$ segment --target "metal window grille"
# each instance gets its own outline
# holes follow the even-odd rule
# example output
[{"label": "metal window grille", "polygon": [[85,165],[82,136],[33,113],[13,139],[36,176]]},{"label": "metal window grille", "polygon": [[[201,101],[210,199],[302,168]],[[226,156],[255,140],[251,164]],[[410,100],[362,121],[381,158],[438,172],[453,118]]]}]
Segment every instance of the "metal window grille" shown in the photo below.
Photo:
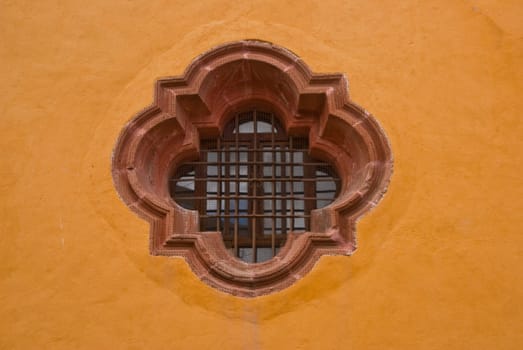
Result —
[{"label": "metal window grille", "polygon": [[199,160],[185,163],[178,168],[170,182],[170,193],[175,201],[185,208],[199,211],[200,231],[221,231],[225,245],[234,256],[252,264],[273,258],[286,241],[287,232],[304,232],[310,230],[310,212],[314,209],[324,207],[333,201],[339,189],[339,179],[332,166],[324,162],[313,159],[308,155],[308,138],[287,136],[274,114],[258,111],[251,111],[238,114],[225,126],[223,134],[220,138],[202,140]]}]

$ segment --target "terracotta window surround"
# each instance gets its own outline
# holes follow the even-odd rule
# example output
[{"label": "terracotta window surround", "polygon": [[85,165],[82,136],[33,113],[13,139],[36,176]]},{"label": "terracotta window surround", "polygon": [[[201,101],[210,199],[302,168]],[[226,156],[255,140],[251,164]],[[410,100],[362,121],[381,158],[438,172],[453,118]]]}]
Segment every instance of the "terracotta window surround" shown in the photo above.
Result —
[{"label": "terracotta window surround", "polygon": [[[271,293],[290,286],[308,272],[322,255],[351,255],[356,248],[355,223],[359,217],[376,205],[385,192],[393,169],[392,153],[385,133],[371,115],[348,99],[347,80],[342,74],[314,74],[301,59],[288,50],[270,43],[252,40],[246,40],[227,44],[213,49],[195,59],[182,76],[159,79],[156,83],[154,102],[129,121],[120,134],[113,154],[112,173],[116,189],[125,203],[140,216],[150,223],[150,253],[156,255],[184,257],[197,276],[210,286],[237,296],[252,297]],[[220,232],[199,232],[199,212],[182,208],[172,198],[169,192],[169,181],[178,167],[185,162],[197,160],[200,150],[200,139],[219,138],[231,115],[249,109],[259,109],[278,115],[287,135],[295,137],[308,137],[310,157],[325,161],[334,166],[340,178],[339,194],[333,203],[323,208],[312,210],[310,216],[310,231],[299,233],[288,232],[285,244],[276,256],[270,260],[254,264],[244,262],[232,256],[226,249]]]}]

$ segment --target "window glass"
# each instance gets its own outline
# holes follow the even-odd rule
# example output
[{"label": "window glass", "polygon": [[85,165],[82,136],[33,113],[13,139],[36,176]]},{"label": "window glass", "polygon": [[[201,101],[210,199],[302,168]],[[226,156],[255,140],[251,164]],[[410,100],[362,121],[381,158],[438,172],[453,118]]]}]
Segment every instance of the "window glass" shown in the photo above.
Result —
[{"label": "window glass", "polygon": [[[282,129],[275,115],[268,113],[252,111],[235,116],[225,128],[220,140],[202,140],[200,158],[203,162],[197,161],[181,166],[171,182],[171,195],[182,207],[199,211],[201,232],[212,231],[220,231],[229,252],[245,262],[256,263],[271,259],[283,245],[288,232],[305,232],[310,228],[310,210],[323,207],[331,203],[335,199],[339,181],[333,169],[329,164],[308,157],[308,139],[301,137],[288,137]],[[239,134],[235,131],[238,124]]]}]

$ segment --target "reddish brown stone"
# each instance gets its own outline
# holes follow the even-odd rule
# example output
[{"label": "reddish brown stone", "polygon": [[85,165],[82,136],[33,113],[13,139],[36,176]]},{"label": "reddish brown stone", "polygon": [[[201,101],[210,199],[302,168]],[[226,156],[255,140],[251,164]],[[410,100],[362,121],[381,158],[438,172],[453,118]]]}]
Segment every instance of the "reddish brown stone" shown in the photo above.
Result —
[{"label": "reddish brown stone", "polygon": [[[374,118],[361,108],[348,100],[347,81],[342,74],[315,74],[296,56],[289,51],[269,43],[249,40],[226,44],[203,54],[193,61],[183,76],[157,80],[154,103],[136,115],[123,129],[114,151],[112,172],[116,188],[127,205],[151,224],[150,252],[155,255],[183,256],[196,274],[206,283],[221,290],[238,296],[251,297],[270,293],[285,288],[309,271],[322,254],[351,254],[355,249],[355,222],[364,213],[375,206],[386,190],[392,170],[392,155],[386,136]],[[235,258],[226,251],[220,233],[199,232],[198,214],[177,205],[170,196],[168,181],[177,165],[198,156],[200,138],[220,135],[229,115],[247,108],[257,108],[272,112],[279,116],[288,134],[292,136],[308,136],[311,156],[331,162],[337,170],[342,182],[340,194],[332,204],[324,208],[313,210],[311,220],[311,232],[289,235],[285,245],[276,257],[263,263],[249,264]]]}]

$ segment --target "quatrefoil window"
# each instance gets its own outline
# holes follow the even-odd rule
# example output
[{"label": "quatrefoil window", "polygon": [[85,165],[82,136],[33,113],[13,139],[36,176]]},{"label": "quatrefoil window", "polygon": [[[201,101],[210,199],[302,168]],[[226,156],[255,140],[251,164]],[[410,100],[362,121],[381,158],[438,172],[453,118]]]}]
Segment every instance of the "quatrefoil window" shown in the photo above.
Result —
[{"label": "quatrefoil window", "polygon": [[121,197],[130,208],[150,223],[150,250],[153,255],[183,256],[197,276],[210,286],[235,295],[249,297],[271,293],[289,286],[310,270],[321,255],[349,255],[355,251],[355,222],[362,215],[376,205],[386,190],[392,170],[392,155],[386,136],[374,118],[347,98],[347,81],[342,74],[314,74],[297,56],[285,49],[266,42],[249,40],[226,44],[199,56],[188,68],[183,76],[157,80],[154,103],[139,113],[124,127],[114,150],[112,171],[115,186]]}]

